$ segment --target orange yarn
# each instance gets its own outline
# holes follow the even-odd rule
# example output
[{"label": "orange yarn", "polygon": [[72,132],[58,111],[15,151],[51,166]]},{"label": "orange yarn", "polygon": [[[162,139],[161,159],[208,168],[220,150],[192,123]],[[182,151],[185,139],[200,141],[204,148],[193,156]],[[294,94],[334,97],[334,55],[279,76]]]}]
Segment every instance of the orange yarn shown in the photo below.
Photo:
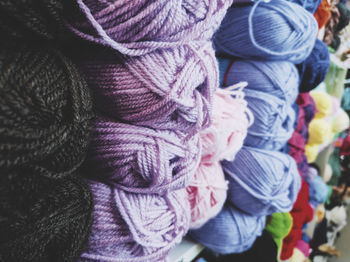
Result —
[{"label": "orange yarn", "polygon": [[324,26],[325,26],[330,17],[331,11],[331,4],[327,1],[329,0],[322,0],[315,13],[314,12],[314,16],[317,21],[319,29],[320,29]]}]

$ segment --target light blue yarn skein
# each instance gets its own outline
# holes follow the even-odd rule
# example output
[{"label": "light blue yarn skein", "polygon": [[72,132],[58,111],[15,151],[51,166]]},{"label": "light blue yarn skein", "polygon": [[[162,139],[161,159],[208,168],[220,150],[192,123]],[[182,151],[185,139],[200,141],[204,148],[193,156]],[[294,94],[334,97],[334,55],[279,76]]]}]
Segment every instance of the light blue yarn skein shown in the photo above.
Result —
[{"label": "light blue yarn skein", "polygon": [[269,215],[276,212],[289,212],[292,208],[301,186],[301,180],[295,160],[288,155],[281,152],[264,150],[250,147],[243,147],[237,154],[234,161],[223,161],[222,165],[226,178],[229,182],[228,196],[227,201],[248,214],[255,215]]},{"label": "light blue yarn skein", "polygon": [[300,63],[308,57],[313,48],[318,30],[318,25],[313,15],[297,4],[288,2],[284,0],[272,0],[268,3],[260,0],[253,5],[229,8],[227,13],[219,29],[214,36],[214,44],[217,52],[221,54],[249,59],[266,60],[282,60],[289,61],[293,63]]},{"label": "light blue yarn skein", "polygon": [[298,94],[299,84],[299,72],[294,64],[286,61],[272,61],[236,60],[232,60],[225,58],[217,58],[219,65],[220,76],[221,74],[221,70],[224,71],[225,81],[222,81],[223,86],[230,86],[240,82],[245,81],[249,84],[245,89],[251,89],[268,93],[286,101],[290,104],[294,103]]},{"label": "light blue yarn skein", "polygon": [[237,209],[233,206],[227,204],[216,217],[210,220],[200,228],[189,232],[190,236],[197,241],[208,248],[217,253],[222,254],[241,253],[251,248],[257,238],[261,235],[265,226],[266,216],[251,216]]},{"label": "light blue yarn skein", "polygon": [[275,96],[267,93],[244,88],[245,98],[248,104],[248,107],[252,112],[254,116],[254,122],[248,129],[247,135],[244,141],[244,145],[248,146],[252,146],[264,149],[273,150],[277,151],[283,148],[294,132],[294,126],[296,115],[291,105]]}]

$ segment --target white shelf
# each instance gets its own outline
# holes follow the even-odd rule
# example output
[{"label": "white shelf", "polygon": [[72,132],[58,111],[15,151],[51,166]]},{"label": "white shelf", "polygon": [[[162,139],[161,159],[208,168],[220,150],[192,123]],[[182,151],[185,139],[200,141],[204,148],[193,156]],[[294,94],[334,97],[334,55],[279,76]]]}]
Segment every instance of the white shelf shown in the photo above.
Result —
[{"label": "white shelf", "polygon": [[204,248],[205,247],[201,245],[188,238],[184,238],[181,243],[174,248],[171,252],[169,256],[169,261],[172,262],[191,262]]}]

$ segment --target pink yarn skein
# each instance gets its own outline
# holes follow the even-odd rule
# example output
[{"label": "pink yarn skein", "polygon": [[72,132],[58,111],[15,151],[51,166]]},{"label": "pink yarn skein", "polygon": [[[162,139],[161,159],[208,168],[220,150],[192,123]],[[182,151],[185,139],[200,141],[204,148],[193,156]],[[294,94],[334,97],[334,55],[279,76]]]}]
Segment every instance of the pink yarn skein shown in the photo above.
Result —
[{"label": "pink yarn skein", "polygon": [[253,116],[247,106],[247,102],[244,99],[244,94],[242,90],[247,84],[243,82],[233,86],[224,90],[219,89],[214,93],[213,114],[213,121],[210,127],[200,132],[200,138],[202,145],[202,155],[201,162],[189,186],[186,188],[191,208],[191,223],[190,227],[193,229],[200,227],[210,219],[216,216],[222,208],[226,199],[228,186],[221,166],[219,161],[226,159],[232,161],[237,153],[243,145],[244,139],[247,133],[247,129],[253,123]]}]

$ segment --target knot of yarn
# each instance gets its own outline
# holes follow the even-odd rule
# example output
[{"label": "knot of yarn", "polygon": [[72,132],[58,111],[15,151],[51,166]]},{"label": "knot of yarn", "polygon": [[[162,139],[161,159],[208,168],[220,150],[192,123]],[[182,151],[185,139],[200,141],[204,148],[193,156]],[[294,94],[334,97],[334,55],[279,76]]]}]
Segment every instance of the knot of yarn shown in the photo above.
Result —
[{"label": "knot of yarn", "polygon": [[183,190],[173,191],[163,196],[152,194],[138,194],[130,193],[96,182],[90,182],[90,186],[94,196],[94,218],[92,230],[86,251],[81,256],[79,261],[104,261],[123,262],[165,261],[165,258],[173,247],[181,241],[182,237],[186,234],[189,227],[190,217],[188,202],[185,198],[185,193]]},{"label": "knot of yarn", "polygon": [[88,171],[99,180],[103,180],[109,183],[113,183],[116,187],[130,192],[145,193],[161,193],[185,187],[191,179],[199,164],[201,152],[200,147],[199,135],[193,137],[186,142],[183,135],[170,131],[162,131],[115,122],[109,121],[104,119],[100,119],[95,122],[95,127],[92,136],[88,159],[86,163]]},{"label": "knot of yarn", "polygon": [[50,177],[61,177],[74,171],[84,160],[88,146],[89,130],[93,116],[91,98],[85,81],[74,65],[66,58],[57,51],[46,49],[41,51],[22,48],[0,52],[0,88],[1,92],[0,103],[0,121],[1,125],[0,134],[0,168],[7,168],[20,165],[30,166]]},{"label": "knot of yarn", "polygon": [[111,1],[83,0],[76,0],[85,17],[81,20],[76,17],[72,17],[69,26],[73,32],[82,38],[103,45],[108,46],[123,54],[133,56],[143,55],[154,51],[160,48],[172,48],[178,46],[197,40],[210,40],[214,32],[218,27],[225,14],[228,7],[232,4],[233,0],[212,0],[208,1],[204,0],[179,0],[171,1],[165,0],[155,1],[143,0],[135,2],[123,2],[115,0]]},{"label": "knot of yarn", "polygon": [[265,216],[252,216],[240,211],[231,205],[226,205],[217,216],[210,220],[200,228],[195,230],[191,230],[189,235],[197,241],[213,251],[222,254],[241,253],[251,248],[257,237],[261,235],[265,226]]},{"label": "knot of yarn", "polygon": [[267,93],[246,88],[244,91],[246,100],[248,103],[248,107],[254,115],[254,122],[248,129],[248,133],[244,143],[245,145],[274,150],[279,150],[284,147],[290,137],[291,137],[294,130],[294,125],[296,117],[296,114],[292,106],[286,103],[285,101]]},{"label": "knot of yarn", "polygon": [[131,57],[123,59],[119,59],[112,54],[105,55],[81,62],[83,69],[96,97],[96,105],[98,110],[111,117],[129,123],[161,129],[169,129],[182,130],[188,132],[189,136],[208,126],[210,122],[212,96],[218,84],[218,71],[214,51],[210,44],[199,46],[194,44],[190,47],[184,46],[172,49],[164,49],[139,57]]},{"label": "knot of yarn", "polygon": [[268,215],[277,212],[287,212],[291,210],[295,201],[300,188],[301,182],[300,176],[298,172],[297,166],[293,158],[286,154],[279,152],[263,150],[249,147],[243,147],[237,154],[235,160],[231,162],[227,161],[222,161],[222,166],[227,179],[229,180],[228,201],[243,211],[253,215]]},{"label": "knot of yarn", "polygon": [[[265,61],[243,60],[232,60],[226,71],[223,85],[227,86],[235,84],[241,81],[247,81],[250,85],[245,89],[250,89],[268,93],[286,101],[286,102],[290,104],[294,103],[298,95],[299,77],[298,72],[294,64],[286,61]],[[227,58],[218,58],[219,64],[219,69],[221,63],[226,63]]]},{"label": "knot of yarn", "polygon": [[214,43],[218,53],[222,54],[250,59],[283,60],[298,63],[302,62],[310,53],[315,43],[318,26],[314,17],[302,7],[296,4],[281,0],[272,0],[267,3],[261,0],[252,5],[248,5],[229,8],[225,17],[219,29],[215,34]]}]

